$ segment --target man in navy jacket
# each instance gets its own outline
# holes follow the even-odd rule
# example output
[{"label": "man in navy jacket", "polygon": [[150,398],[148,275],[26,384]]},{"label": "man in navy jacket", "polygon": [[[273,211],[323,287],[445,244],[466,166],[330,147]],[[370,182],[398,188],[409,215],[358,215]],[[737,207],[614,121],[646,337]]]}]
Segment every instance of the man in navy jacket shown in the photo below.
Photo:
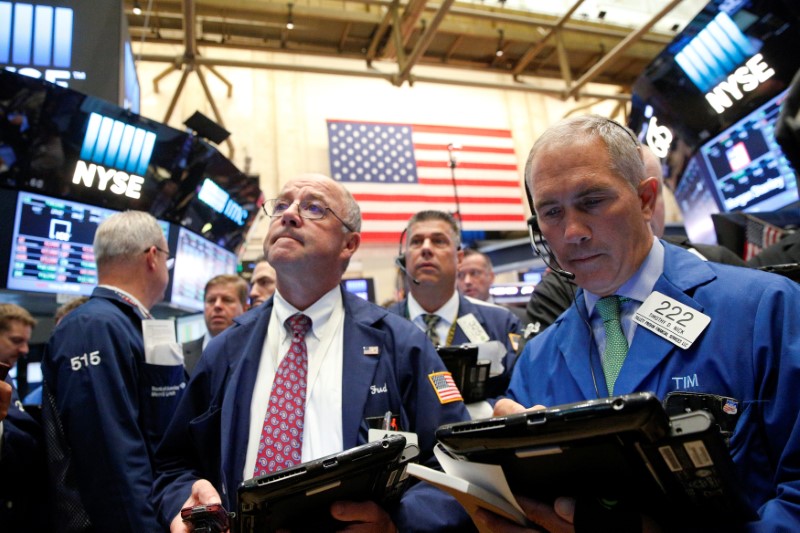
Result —
[{"label": "man in navy jacket", "polygon": [[438,318],[435,326],[437,346],[454,346],[499,341],[506,348],[502,360],[503,368],[487,381],[487,398],[493,398],[503,393],[508,384],[515,357],[514,341],[521,332],[520,320],[506,308],[459,294],[456,289],[458,268],[464,254],[461,246],[459,226],[449,213],[433,210],[424,210],[413,215],[407,224],[404,253],[401,259],[407,274],[409,292],[405,299],[389,307],[389,310],[410,320],[422,330],[426,330],[425,315],[433,314]]},{"label": "man in navy jacket", "polygon": [[[277,273],[277,293],[264,304],[235,319],[234,324],[209,343],[189,385],[157,455],[159,475],[156,486],[160,518],[175,531],[187,531],[178,514],[182,507],[221,502],[228,509],[236,509],[236,490],[242,480],[253,477],[264,418],[276,369],[288,344],[282,323],[299,312],[311,318],[312,328],[306,335],[308,366],[302,446],[302,462],[368,442],[369,420],[391,412],[401,430],[417,433],[422,461],[433,461],[434,430],[441,424],[468,418],[462,401],[437,392],[430,377],[446,371],[424,334],[403,319],[341,290],[340,279],[360,243],[360,209],[342,185],[324,176],[309,173],[287,182],[277,199],[266,202],[265,210],[272,219],[265,243],[265,255]],[[408,490],[396,508],[385,509],[372,502],[336,502],[329,511],[337,520],[372,525],[376,531],[462,531],[467,516],[454,499],[421,482]]]}]

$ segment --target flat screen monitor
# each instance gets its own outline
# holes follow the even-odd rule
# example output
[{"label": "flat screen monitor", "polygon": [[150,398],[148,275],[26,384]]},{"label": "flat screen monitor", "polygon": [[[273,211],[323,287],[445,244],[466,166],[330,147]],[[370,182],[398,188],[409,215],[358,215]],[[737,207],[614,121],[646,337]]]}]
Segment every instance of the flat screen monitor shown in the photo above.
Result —
[{"label": "flat screen monitor", "polygon": [[716,244],[716,235],[711,215],[721,212],[714,189],[714,185],[711,181],[701,155],[696,153],[689,161],[675,191],[675,198],[683,217],[683,221],[686,234],[691,242],[706,244]]},{"label": "flat screen monitor", "polygon": [[202,313],[181,316],[176,318],[176,322],[177,342],[184,343],[197,339],[205,335],[207,331],[204,314]]},{"label": "flat screen monitor", "polygon": [[171,286],[168,290],[170,303],[182,309],[200,311],[204,306],[204,288],[209,279],[220,274],[235,274],[237,270],[238,259],[235,254],[195,233],[179,226],[175,246],[175,264],[171,278]]},{"label": "flat screen monitor", "polygon": [[373,278],[352,278],[348,279],[344,279],[342,283],[346,291],[354,294],[367,301],[375,303],[375,295],[374,282]]},{"label": "flat screen monitor", "polygon": [[64,200],[27,192],[20,191],[17,198],[12,235],[12,246],[6,286],[10,289],[25,291],[82,295],[90,295],[97,282],[97,272],[92,243],[98,225],[116,211],[77,202]]},{"label": "flat screen monitor", "polygon": [[798,201],[797,177],[794,170],[783,153],[775,138],[774,131],[781,104],[787,95],[785,90],[701,146],[700,153],[711,178],[722,212],[744,211],[748,212],[773,211]]},{"label": "flat screen monitor", "polygon": [[764,212],[778,210],[798,201],[797,175],[775,139],[774,130],[780,106],[786,95],[784,91],[703,144],[687,164],[675,191],[675,196],[682,213],[687,236],[694,242],[711,244],[716,242],[716,232],[711,218],[711,214],[741,211],[750,212]]}]

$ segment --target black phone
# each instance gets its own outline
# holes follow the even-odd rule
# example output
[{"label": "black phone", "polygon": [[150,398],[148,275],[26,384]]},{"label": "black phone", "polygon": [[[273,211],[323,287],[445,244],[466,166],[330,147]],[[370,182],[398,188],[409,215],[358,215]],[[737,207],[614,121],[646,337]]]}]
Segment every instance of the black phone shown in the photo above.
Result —
[{"label": "black phone", "polygon": [[200,505],[181,509],[181,517],[184,523],[188,524],[190,531],[197,533],[224,533],[230,529],[230,519],[232,513],[228,513],[220,503]]},{"label": "black phone", "polygon": [[0,362],[0,380],[5,380],[8,374],[12,367],[8,364],[4,362]]}]

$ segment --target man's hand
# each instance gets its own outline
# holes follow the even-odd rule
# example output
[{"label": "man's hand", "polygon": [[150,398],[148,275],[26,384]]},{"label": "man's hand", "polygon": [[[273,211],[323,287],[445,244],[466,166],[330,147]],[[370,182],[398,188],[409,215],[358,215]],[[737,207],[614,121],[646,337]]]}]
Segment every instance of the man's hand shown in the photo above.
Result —
[{"label": "man's hand", "polygon": [[517,496],[517,500],[529,521],[542,527],[544,529],[529,528],[515,523],[484,509],[478,509],[475,518],[479,525],[484,526],[494,533],[525,533],[545,530],[551,533],[570,533],[574,532],[573,522],[575,503],[572,498],[558,498],[553,506],[527,498]]},{"label": "man's hand", "polygon": [[493,416],[497,417],[520,413],[527,411],[533,411],[545,409],[545,406],[537,405],[527,409],[522,405],[508,398],[502,398],[496,402],[493,413]]},{"label": "man's hand", "polygon": [[385,510],[376,503],[371,501],[363,502],[340,501],[332,504],[330,510],[333,517],[339,521],[352,522],[341,531],[363,533],[396,533],[397,530],[388,514]]},{"label": "man's hand", "polygon": [[0,381],[0,421],[4,420],[7,416],[11,401],[12,391],[12,386],[4,381]]},{"label": "man's hand", "polygon": [[[183,505],[182,508],[215,503],[221,503],[221,499],[217,491],[209,481],[202,479],[195,482],[192,487],[192,492],[190,496]],[[189,533],[190,529],[183,521],[179,512],[170,525],[170,533]]]}]

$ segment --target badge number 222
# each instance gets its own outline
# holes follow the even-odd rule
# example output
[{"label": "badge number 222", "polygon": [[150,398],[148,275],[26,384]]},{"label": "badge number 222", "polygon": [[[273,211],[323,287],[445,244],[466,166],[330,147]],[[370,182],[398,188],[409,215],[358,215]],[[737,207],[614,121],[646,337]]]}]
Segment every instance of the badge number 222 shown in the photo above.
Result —
[{"label": "badge number 222", "polygon": [[[696,316],[690,311],[684,311],[683,307],[679,305],[674,305],[669,301],[665,300],[660,303],[661,307],[656,308],[654,312],[662,316],[675,322],[675,324],[685,327],[687,327],[689,322]],[[668,314],[667,311],[671,311]],[[679,320],[678,317],[682,317]]]},{"label": "badge number 222", "polygon": [[70,358],[71,369],[74,371],[78,371],[83,368],[87,368],[91,365],[92,366],[96,366],[102,361],[99,355],[99,351],[93,351],[88,353],[84,353],[83,355]]}]

